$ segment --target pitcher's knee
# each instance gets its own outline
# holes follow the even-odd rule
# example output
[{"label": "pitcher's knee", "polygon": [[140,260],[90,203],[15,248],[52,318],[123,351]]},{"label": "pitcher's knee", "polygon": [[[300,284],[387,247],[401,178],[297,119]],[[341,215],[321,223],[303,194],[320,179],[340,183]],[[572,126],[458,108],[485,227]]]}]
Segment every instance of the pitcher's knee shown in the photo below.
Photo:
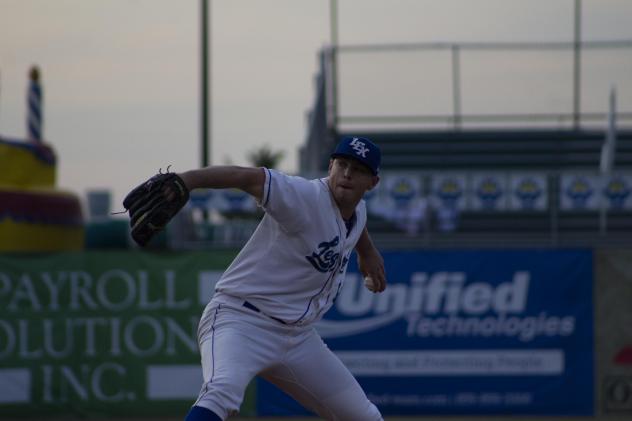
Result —
[{"label": "pitcher's knee", "polygon": [[373,416],[375,420],[382,421],[383,421],[383,418],[380,411],[379,410],[376,406],[375,404],[371,403],[372,413],[371,417],[372,416]]},{"label": "pitcher's knee", "polygon": [[365,408],[364,414],[358,414],[358,417],[353,416],[353,418],[349,418],[349,420],[354,419],[352,420],[383,421],[382,415],[376,406],[371,402],[367,400],[367,404]]},{"label": "pitcher's knee", "polygon": [[383,421],[382,415],[376,406],[363,394],[360,396],[356,393],[350,391],[347,393],[343,393],[331,398],[324,402],[324,407],[325,418],[334,421]]}]

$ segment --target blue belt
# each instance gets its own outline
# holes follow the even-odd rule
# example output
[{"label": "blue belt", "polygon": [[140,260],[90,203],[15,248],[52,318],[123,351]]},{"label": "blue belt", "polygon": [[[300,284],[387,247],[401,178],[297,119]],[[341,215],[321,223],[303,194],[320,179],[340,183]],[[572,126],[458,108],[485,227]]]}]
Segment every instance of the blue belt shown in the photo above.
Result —
[{"label": "blue belt", "polygon": [[243,306],[249,309],[259,313],[263,314],[272,319],[282,324],[287,325],[287,323],[283,320],[282,319],[271,316],[265,314],[258,308],[254,305],[247,301],[244,301]]}]

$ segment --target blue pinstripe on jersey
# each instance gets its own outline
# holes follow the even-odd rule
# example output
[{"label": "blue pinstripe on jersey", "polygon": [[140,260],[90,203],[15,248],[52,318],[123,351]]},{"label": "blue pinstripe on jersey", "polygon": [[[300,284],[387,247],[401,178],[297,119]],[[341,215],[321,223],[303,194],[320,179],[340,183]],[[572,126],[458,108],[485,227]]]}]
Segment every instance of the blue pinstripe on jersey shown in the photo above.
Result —
[{"label": "blue pinstripe on jersey", "polygon": [[272,175],[271,171],[267,168],[265,168],[268,174],[268,185],[267,194],[265,200],[263,204],[264,208],[266,206],[268,202],[270,197],[271,183]]}]

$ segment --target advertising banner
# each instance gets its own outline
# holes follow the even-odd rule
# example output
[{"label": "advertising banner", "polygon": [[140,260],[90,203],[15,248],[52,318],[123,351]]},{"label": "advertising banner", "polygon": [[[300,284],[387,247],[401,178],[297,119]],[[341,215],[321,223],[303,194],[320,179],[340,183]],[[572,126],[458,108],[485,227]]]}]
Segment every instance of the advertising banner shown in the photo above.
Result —
[{"label": "advertising banner", "polygon": [[599,193],[602,183],[601,177],[593,174],[562,174],[561,178],[560,193],[560,207],[562,210],[581,211],[591,211],[598,210],[601,205],[601,197]]},{"label": "advertising banner", "polygon": [[597,378],[599,412],[604,415],[625,417],[632,420],[632,250],[621,250],[608,249],[595,252],[595,271],[596,275],[595,294],[595,324],[601,328],[596,330]]},{"label": "advertising banner", "polygon": [[382,176],[382,181],[377,186],[383,185],[381,208],[378,210],[375,205],[369,208],[373,214],[378,214],[392,223],[397,228],[410,235],[416,235],[423,230],[427,223],[427,216],[428,211],[427,200],[423,195],[422,188],[422,181],[420,177],[413,173],[393,173]]},{"label": "advertising banner", "polygon": [[608,209],[618,211],[632,209],[632,201],[630,197],[630,194],[632,190],[632,175],[628,174],[616,174],[603,177],[603,195]]},{"label": "advertising banner", "polygon": [[[385,415],[491,415],[495,414],[528,415],[593,415],[593,369],[592,252],[588,250],[517,250],[513,251],[444,251],[390,252],[384,254],[389,284],[385,292],[374,295],[365,289],[351,258],[349,275],[333,307],[317,328],[329,346],[357,378],[369,397]],[[303,410],[267,383],[258,382],[258,409],[260,415],[303,414]]]},{"label": "advertising banner", "polygon": [[561,210],[599,210],[602,206],[606,209],[612,211],[629,211],[632,207],[632,201],[629,196],[632,190],[632,175],[628,173],[619,173],[607,175],[601,175],[585,173],[586,174],[563,174],[561,178],[560,201]]},{"label": "advertising banner", "polygon": [[458,210],[464,210],[468,206],[466,201],[467,191],[466,183],[467,179],[467,175],[463,173],[456,173],[452,174],[446,173],[432,175],[431,182],[431,197],[436,207],[439,207]]},{"label": "advertising banner", "polygon": [[547,179],[545,175],[530,173],[513,173],[510,177],[510,193],[509,197],[511,210],[526,211],[542,211],[548,209],[548,196]]},{"label": "advertising banner", "polygon": [[505,173],[473,173],[471,176],[471,184],[472,182],[470,202],[472,210],[493,211],[506,210],[508,197],[506,184],[508,179]]},{"label": "advertising banner", "polygon": [[[70,413],[120,415],[184,415],[197,396],[202,383],[197,338],[197,324],[203,308],[212,295],[214,284],[236,253],[229,251],[208,253],[158,254],[135,252],[104,252],[72,253],[25,257],[0,256],[0,414],[7,415],[65,414]],[[243,412],[252,414],[255,410],[247,403]]]}]

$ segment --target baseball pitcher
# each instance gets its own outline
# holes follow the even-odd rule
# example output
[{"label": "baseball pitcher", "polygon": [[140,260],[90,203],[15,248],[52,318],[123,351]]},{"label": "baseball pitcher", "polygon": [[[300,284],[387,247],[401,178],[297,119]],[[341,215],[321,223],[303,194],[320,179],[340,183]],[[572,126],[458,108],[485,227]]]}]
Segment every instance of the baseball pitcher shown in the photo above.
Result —
[{"label": "baseball pitcher", "polygon": [[198,337],[203,375],[203,383],[198,398],[186,417],[186,421],[218,421],[238,413],[247,385],[257,375],[276,385],[308,409],[328,420],[370,421],[383,419],[380,412],[369,400],[351,373],[329,349],[314,329],[314,325],[331,306],[341,289],[351,252],[356,249],[360,271],[365,277],[365,284],[372,292],[381,292],[387,287],[383,259],[371,240],[366,227],[367,215],[363,195],[377,185],[381,156],[379,148],[368,139],[359,137],[344,137],[331,156],[327,178],[310,180],[288,175],[271,169],[228,166],[215,166],[179,173],[159,174],[131,191],[123,203],[130,213],[133,237],[142,246],[172,218],[186,202],[190,190],[197,188],[238,188],[252,195],[265,212],[255,232],[219,280],[213,297],[204,310],[199,324]]}]

